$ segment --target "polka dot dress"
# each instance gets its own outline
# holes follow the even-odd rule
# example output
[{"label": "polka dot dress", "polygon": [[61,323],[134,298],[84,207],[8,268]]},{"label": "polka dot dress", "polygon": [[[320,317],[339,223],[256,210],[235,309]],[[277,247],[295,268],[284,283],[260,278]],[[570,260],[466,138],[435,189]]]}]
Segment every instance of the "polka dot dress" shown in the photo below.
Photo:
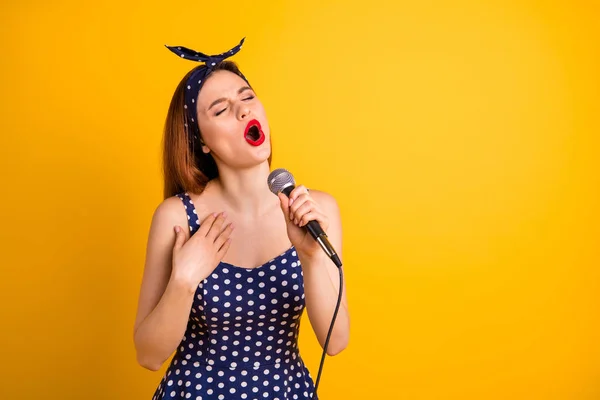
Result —
[{"label": "polka dot dress", "polygon": [[[301,316],[305,307],[303,277],[301,266],[294,246],[259,267],[248,269],[221,262],[209,277],[201,282],[196,291],[185,334],[171,362],[152,399],[234,400],[241,399],[257,400],[262,399],[316,399],[312,377],[300,357],[298,346],[298,338]],[[190,224],[191,235],[200,227],[192,200],[187,193],[176,194],[184,203]]]}]

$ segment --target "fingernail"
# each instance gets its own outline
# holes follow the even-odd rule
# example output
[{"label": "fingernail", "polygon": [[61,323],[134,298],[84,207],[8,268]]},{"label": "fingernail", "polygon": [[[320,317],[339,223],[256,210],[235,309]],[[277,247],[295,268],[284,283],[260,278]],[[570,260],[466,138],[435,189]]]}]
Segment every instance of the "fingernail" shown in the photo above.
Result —
[{"label": "fingernail", "polygon": [[290,207],[294,201],[294,198],[291,198],[289,202]]}]

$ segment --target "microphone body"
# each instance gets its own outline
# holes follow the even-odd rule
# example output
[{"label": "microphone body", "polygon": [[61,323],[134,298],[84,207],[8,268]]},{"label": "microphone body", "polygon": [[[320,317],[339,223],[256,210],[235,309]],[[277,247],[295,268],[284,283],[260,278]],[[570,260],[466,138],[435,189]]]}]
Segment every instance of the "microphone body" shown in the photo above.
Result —
[{"label": "microphone body", "polygon": [[[268,180],[270,190],[275,194],[280,192],[284,194],[289,198],[292,191],[295,187],[295,183],[292,175],[287,170],[279,168],[270,173]],[[335,250],[329,241],[326,234],[318,222],[319,221],[311,220],[305,226],[313,238],[313,239],[317,241],[323,250],[339,269],[342,265],[341,261]]]}]

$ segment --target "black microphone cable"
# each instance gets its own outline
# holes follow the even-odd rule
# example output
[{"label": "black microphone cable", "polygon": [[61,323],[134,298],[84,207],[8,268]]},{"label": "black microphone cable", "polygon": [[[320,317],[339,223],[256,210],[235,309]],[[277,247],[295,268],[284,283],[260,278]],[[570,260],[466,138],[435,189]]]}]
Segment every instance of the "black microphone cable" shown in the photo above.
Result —
[{"label": "black microphone cable", "polygon": [[341,303],[343,288],[343,272],[341,267],[342,266],[338,267],[340,281],[338,297],[332,320],[329,329],[324,346],[320,364],[318,373],[315,385],[315,396],[317,392],[322,372],[326,354],[332,332],[339,309]]},{"label": "black microphone cable", "polygon": [[[339,272],[340,281],[337,302],[324,345],[317,377],[315,387],[313,398],[316,396],[319,384],[329,343],[341,302],[343,291],[343,273],[341,260],[329,242],[326,234],[319,225],[317,221],[310,221],[306,227],[315,240],[320,244],[322,248],[336,266]],[[295,186],[295,182],[291,173],[283,168],[279,168],[271,172],[268,177],[268,187],[275,195],[282,191],[287,197]]]}]

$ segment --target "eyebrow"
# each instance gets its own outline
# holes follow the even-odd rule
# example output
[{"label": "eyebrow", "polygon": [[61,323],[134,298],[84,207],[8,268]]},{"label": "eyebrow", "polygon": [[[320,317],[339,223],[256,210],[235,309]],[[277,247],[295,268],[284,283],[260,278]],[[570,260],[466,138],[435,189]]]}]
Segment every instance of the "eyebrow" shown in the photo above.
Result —
[{"label": "eyebrow", "polygon": [[[214,106],[218,104],[227,100],[226,98],[219,98],[211,103],[207,110],[208,111]],[[248,90],[252,90],[252,88],[248,86],[244,86],[240,88],[237,93],[238,95]]]}]

